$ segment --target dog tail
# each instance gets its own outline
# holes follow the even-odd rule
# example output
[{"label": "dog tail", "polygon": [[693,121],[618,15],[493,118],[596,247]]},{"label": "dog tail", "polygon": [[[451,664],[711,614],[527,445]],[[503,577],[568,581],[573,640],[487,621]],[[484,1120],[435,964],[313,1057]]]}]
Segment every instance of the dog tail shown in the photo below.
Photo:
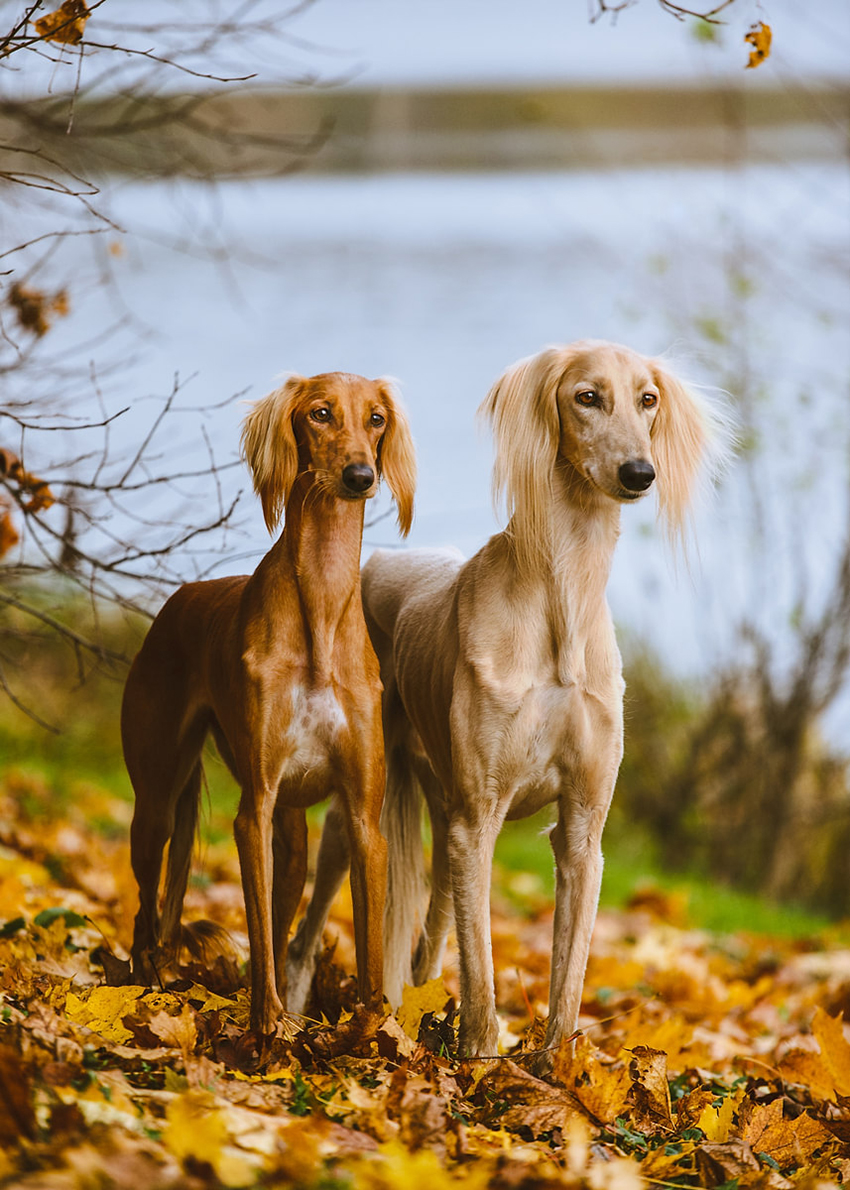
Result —
[{"label": "dog tail", "polygon": [[196,960],[205,961],[213,954],[229,949],[230,936],[224,927],[206,920],[185,924],[181,922],[182,909],[188,883],[193,845],[198,825],[202,780],[202,767],[200,759],[194,767],[177,801],[174,824],[169,846],[161,923],[161,935],[165,951],[176,959],[183,948]]},{"label": "dog tail", "polygon": [[[396,1008],[401,1004],[403,987],[413,984],[412,961],[413,943],[422,926],[422,913],[426,889],[422,835],[422,802],[420,790],[407,749],[391,731],[387,739],[386,755],[387,781],[381,823],[388,847],[387,893],[384,923],[384,991],[392,1007]],[[400,704],[395,710],[403,717]]]}]

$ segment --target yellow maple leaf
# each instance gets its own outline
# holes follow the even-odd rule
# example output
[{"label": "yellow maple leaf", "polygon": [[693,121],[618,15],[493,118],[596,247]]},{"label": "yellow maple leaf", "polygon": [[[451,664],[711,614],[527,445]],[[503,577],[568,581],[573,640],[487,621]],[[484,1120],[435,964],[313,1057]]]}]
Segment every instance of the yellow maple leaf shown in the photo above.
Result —
[{"label": "yellow maple leaf", "polygon": [[745,41],[750,43],[753,47],[750,51],[746,68],[754,68],[761,64],[770,54],[772,35],[771,27],[763,22],[759,22],[751,28],[745,36]]},{"label": "yellow maple leaf", "polygon": [[850,1043],[846,1040],[843,1029],[843,1012],[834,1019],[818,1006],[812,1022],[812,1031],[819,1045],[823,1062],[829,1073],[835,1092],[843,1096],[850,1096]]},{"label": "yellow maple leaf", "polygon": [[175,1096],[166,1109],[166,1127],[163,1134],[163,1140],[172,1153],[182,1161],[189,1159],[209,1165],[220,1182],[229,1187],[245,1186],[256,1182],[256,1172],[250,1164],[235,1153],[227,1151],[228,1129],[225,1115],[216,1104],[215,1097],[207,1091],[191,1090]]},{"label": "yellow maple leaf", "polygon": [[797,1048],[790,1050],[781,1061],[780,1068],[783,1075],[791,1081],[807,1086],[816,1099],[835,1101],[837,1095],[850,1096],[850,1045],[844,1037],[842,1014],[834,1019],[821,1009],[817,1007],[812,1023],[812,1033],[819,1047],[819,1053]]},{"label": "yellow maple leaf", "polygon": [[743,1090],[738,1093],[725,1097],[719,1107],[716,1108],[710,1104],[706,1105],[700,1114],[695,1125],[702,1130],[709,1142],[714,1143],[724,1143],[728,1141],[735,1111],[743,1094]]},{"label": "yellow maple leaf", "polygon": [[451,996],[441,978],[437,977],[417,987],[405,986],[402,995],[402,1004],[395,1014],[398,1023],[409,1037],[416,1041],[418,1037],[420,1024],[423,1016],[429,1012],[443,1012]]},{"label": "yellow maple leaf", "polygon": [[43,39],[66,44],[78,44],[82,40],[86,23],[90,14],[84,0],[64,0],[59,9],[35,21],[35,30]]},{"label": "yellow maple leaf", "polygon": [[108,1041],[122,1044],[132,1038],[132,1032],[122,1024],[123,1017],[132,1013],[136,1008],[136,1002],[146,989],[138,986],[116,987],[93,987],[89,993],[68,993],[65,1004],[65,1016],[74,1023],[86,1026]]},{"label": "yellow maple leaf", "polygon": [[454,1170],[445,1169],[436,1154],[431,1149],[423,1148],[411,1153],[400,1141],[394,1140],[381,1145],[377,1154],[359,1164],[356,1185],[364,1190],[394,1190],[398,1187],[405,1186],[415,1187],[426,1186],[431,1190],[485,1190],[491,1179],[491,1170],[479,1163],[471,1162]]}]

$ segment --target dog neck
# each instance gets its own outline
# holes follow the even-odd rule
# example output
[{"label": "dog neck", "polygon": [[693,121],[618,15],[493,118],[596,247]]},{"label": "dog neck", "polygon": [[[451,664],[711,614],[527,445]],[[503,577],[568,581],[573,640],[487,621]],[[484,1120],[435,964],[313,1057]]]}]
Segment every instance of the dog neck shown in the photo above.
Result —
[{"label": "dog neck", "polygon": [[[606,589],[620,528],[620,506],[575,473],[563,472],[553,487],[547,509],[546,531],[537,554],[530,561],[528,555],[517,567],[517,593],[527,605],[542,604],[547,608],[546,619],[551,628],[554,660],[561,681],[566,684],[595,685],[592,676],[618,665],[616,647],[607,612]],[[512,537],[522,531],[522,526],[513,521],[507,533]]]},{"label": "dog neck", "polygon": [[294,585],[305,624],[305,635],[311,647],[314,672],[321,677],[331,673],[335,638],[341,622],[351,612],[360,613],[360,559],[365,503],[362,499],[345,499],[324,487],[314,473],[302,473],[295,482],[286,507],[284,531],[272,551],[278,579]]}]

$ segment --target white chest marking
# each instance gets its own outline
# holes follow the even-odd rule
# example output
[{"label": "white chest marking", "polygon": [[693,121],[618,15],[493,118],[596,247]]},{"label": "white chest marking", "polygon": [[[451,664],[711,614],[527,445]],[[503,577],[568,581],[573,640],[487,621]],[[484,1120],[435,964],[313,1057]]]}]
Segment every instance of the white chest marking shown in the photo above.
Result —
[{"label": "white chest marking", "polygon": [[330,753],[336,738],[347,725],[345,713],[331,690],[327,688],[316,692],[307,692],[297,686],[292,689],[292,714],[285,737],[291,749],[284,766],[282,777],[292,777],[327,767]]}]

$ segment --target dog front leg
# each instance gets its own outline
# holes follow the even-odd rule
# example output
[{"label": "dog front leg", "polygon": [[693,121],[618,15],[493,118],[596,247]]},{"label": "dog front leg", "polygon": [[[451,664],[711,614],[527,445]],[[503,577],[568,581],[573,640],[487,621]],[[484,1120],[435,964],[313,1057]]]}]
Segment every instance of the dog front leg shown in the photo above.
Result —
[{"label": "dog front leg", "polygon": [[499,1031],[495,1005],[495,991],[490,919],[490,885],[494,846],[502,819],[471,820],[456,813],[449,823],[448,845],[459,956],[461,1005],[458,1046],[461,1057],[496,1054]]},{"label": "dog front leg", "polygon": [[558,819],[550,834],[556,865],[556,893],[550,985],[550,1013],[545,1043],[548,1052],[539,1065],[541,1069],[551,1068],[553,1050],[575,1030],[580,1007],[583,984],[600,891],[603,863],[601,840],[609,798],[598,804],[582,799],[575,789],[560,800]]},{"label": "dog front leg", "polygon": [[234,826],[234,832],[239,856],[246,911],[250,950],[251,986],[251,1026],[259,1035],[273,1034],[284,1009],[276,988],[272,915],[273,849],[272,822],[276,789],[244,787]]},{"label": "dog front leg", "polygon": [[353,909],[359,997],[362,1002],[371,1007],[380,1008],[383,1000],[383,921],[386,896],[387,870],[387,845],[378,825],[378,821],[383,794],[383,765],[381,769],[380,789],[373,790],[368,804],[371,810],[359,813],[348,807],[348,833],[351,863],[350,876]]}]

